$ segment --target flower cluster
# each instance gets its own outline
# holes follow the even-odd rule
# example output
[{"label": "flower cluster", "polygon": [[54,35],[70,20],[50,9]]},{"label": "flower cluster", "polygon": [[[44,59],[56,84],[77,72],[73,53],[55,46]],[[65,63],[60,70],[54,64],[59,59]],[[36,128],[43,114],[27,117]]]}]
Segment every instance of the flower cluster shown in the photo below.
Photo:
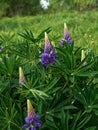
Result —
[{"label": "flower cluster", "polygon": [[45,33],[45,43],[44,54],[43,52],[41,56],[42,60],[42,64],[45,66],[48,66],[50,63],[51,65],[55,64],[56,58],[57,57],[53,47],[52,46],[48,38],[48,36],[46,32]]},{"label": "flower cluster", "polygon": [[[41,56],[42,60],[42,64],[45,66],[48,66],[50,63],[51,65],[55,64],[57,56],[54,50],[54,49],[51,44],[48,38],[48,36],[46,32],[45,33],[45,43],[44,54],[43,52]],[[68,42],[69,44],[73,44],[71,43],[73,42],[69,32],[66,24],[64,22],[64,37],[61,41],[61,45],[64,45],[65,42]]]},{"label": "flower cluster", "polygon": [[30,101],[31,100],[27,100],[27,104],[28,114],[26,118],[25,119],[26,125],[25,123],[22,127],[23,129],[27,129],[28,127],[28,130],[36,130],[36,128],[40,128],[42,125],[42,123],[40,119],[40,116],[36,114],[34,110]]},{"label": "flower cluster", "polygon": [[73,44],[71,43],[73,42],[69,32],[67,26],[65,22],[64,24],[64,37],[61,41],[61,43],[60,41],[61,45],[64,45],[65,42],[68,42],[69,44]]}]

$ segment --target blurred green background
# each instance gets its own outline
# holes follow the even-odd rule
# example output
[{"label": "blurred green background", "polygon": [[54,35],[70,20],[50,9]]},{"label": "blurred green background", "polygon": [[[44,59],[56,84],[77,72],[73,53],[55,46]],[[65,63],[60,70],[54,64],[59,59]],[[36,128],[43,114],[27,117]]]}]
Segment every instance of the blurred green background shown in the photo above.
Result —
[{"label": "blurred green background", "polygon": [[[79,10],[81,11],[90,9],[97,8],[98,4],[98,0],[0,0],[0,17],[7,16],[11,17],[15,15],[34,15],[46,13],[55,13],[60,11],[71,10]],[[43,6],[44,3],[47,6]]]},{"label": "blurred green background", "polygon": [[[35,37],[43,30],[49,27],[51,27],[52,31],[50,33],[50,38],[52,39],[56,39],[56,37],[59,41],[62,37],[60,37],[63,36],[63,30],[64,22],[68,23],[67,24],[72,37],[74,40],[76,45],[81,46],[83,46],[93,48],[93,50],[97,51],[98,45],[97,46],[98,36],[97,38],[98,30],[98,4],[98,0],[0,0],[0,40],[2,36],[3,37],[6,38],[6,41],[9,41],[9,39],[13,34],[13,40],[12,38],[10,42],[14,42],[14,41],[19,39],[20,38],[18,34],[24,32],[26,28],[27,29],[30,30],[34,33]],[[1,41],[0,44],[2,43]]]}]

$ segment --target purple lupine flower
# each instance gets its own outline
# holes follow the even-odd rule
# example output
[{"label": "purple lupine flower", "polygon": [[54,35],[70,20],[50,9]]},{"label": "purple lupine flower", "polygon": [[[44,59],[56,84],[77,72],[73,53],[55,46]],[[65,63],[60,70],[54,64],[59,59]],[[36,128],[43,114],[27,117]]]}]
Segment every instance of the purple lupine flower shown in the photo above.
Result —
[{"label": "purple lupine flower", "polygon": [[45,33],[45,43],[44,54],[43,52],[41,56],[42,60],[42,64],[45,66],[48,66],[50,64],[55,64],[56,58],[57,57],[53,47],[52,46],[48,38],[48,36],[46,32]]},{"label": "purple lupine flower", "polygon": [[24,129],[28,128],[28,126],[29,125],[25,124],[21,127]]},{"label": "purple lupine flower", "polygon": [[38,127],[39,129],[42,125],[42,123],[40,119],[40,116],[36,114],[30,101],[31,100],[27,100],[27,106],[28,114],[26,118],[25,119],[26,125],[25,123],[22,127],[23,129],[27,129],[28,127],[28,130],[37,130]]},{"label": "purple lupine flower", "polygon": [[64,39],[62,39],[60,43],[62,44],[60,45],[65,45],[63,44],[67,41],[69,44],[73,44],[71,43],[73,42],[69,32],[67,26],[65,22],[64,24]]}]

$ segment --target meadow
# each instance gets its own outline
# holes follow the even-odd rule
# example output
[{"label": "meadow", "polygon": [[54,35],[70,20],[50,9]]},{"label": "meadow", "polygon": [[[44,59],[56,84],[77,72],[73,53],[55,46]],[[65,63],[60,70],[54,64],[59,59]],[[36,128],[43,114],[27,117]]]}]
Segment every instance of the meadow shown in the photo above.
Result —
[{"label": "meadow", "polygon": [[[49,27],[51,27],[51,31],[50,34],[55,37],[61,37],[63,33],[62,29],[64,22],[66,22],[70,28],[70,30],[72,37],[76,42],[77,45],[81,46],[92,47],[96,45],[97,46],[98,37],[97,36],[98,25],[97,27],[98,20],[98,14],[96,10],[90,10],[92,11],[87,11],[81,12],[73,11],[69,12],[67,11],[60,13],[54,14],[42,15],[32,16],[18,17],[18,16],[10,18],[5,18],[0,20],[0,35],[6,36],[14,34],[16,39],[20,37],[16,34],[22,32],[26,29],[31,30],[34,34],[35,36],[45,29]],[[95,47],[94,49],[96,49]]]},{"label": "meadow", "polygon": [[0,126],[1,130],[67,130],[98,130],[98,54],[97,50],[98,46],[97,44],[98,40],[98,14],[96,10],[82,12],[70,11],[61,12],[56,14],[48,14],[33,16],[29,16],[21,17],[17,16],[10,18],[7,17],[0,19]]}]

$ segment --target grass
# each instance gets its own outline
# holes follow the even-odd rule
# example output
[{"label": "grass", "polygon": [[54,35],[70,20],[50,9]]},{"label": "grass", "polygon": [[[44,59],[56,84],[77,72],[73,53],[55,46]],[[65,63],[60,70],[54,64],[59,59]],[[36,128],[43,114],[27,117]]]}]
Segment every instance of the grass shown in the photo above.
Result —
[{"label": "grass", "polygon": [[51,36],[55,36],[60,37],[60,40],[63,36],[63,25],[65,21],[67,24],[72,37],[77,45],[79,46],[83,46],[92,48],[96,51],[98,51],[94,49],[97,48],[97,43],[98,39],[97,35],[98,27],[97,22],[98,24],[98,15],[97,11],[93,10],[92,11],[88,11],[82,12],[72,11],[70,12],[66,11],[61,13],[61,12],[56,14],[52,14],[32,16],[28,16],[22,17],[16,16],[12,18],[4,18],[0,20],[0,35],[4,35],[6,36],[10,34],[15,34],[15,36],[16,40],[19,36],[16,34],[23,32],[25,29],[32,30],[32,31],[35,35],[35,36],[40,33],[40,32],[48,27],[51,27],[52,29],[51,33],[50,34]]}]

